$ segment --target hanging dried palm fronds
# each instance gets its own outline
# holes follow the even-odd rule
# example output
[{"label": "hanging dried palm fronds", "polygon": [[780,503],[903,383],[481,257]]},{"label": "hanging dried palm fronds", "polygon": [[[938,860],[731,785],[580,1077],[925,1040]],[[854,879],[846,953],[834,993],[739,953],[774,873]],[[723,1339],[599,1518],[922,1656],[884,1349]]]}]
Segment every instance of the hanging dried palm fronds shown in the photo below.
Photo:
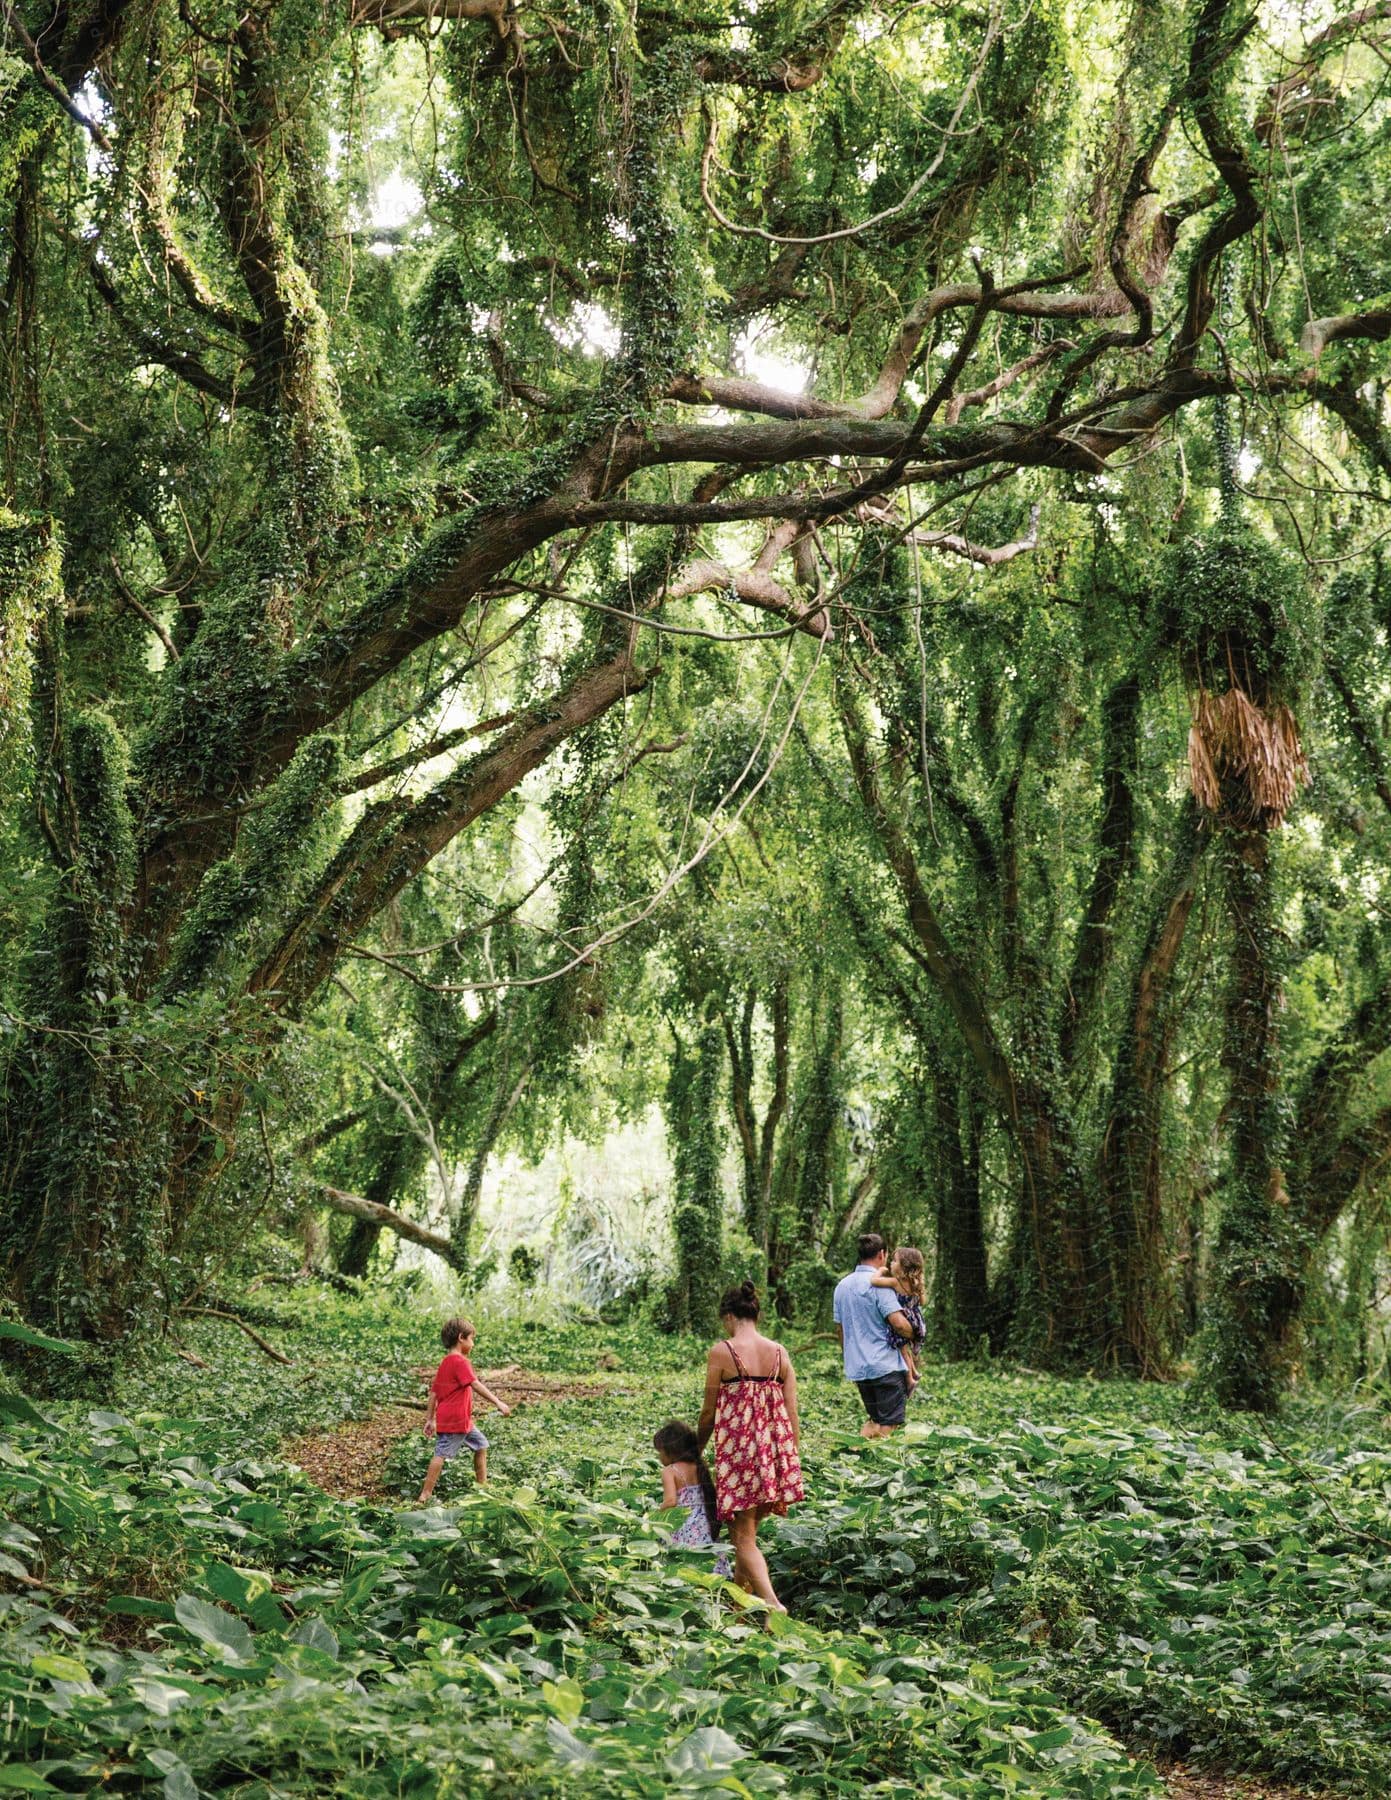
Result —
[{"label": "hanging dried palm fronds", "polygon": [[1193,701],[1193,717],[1188,742],[1191,787],[1199,806],[1230,824],[1270,829],[1282,823],[1299,786],[1308,783],[1310,775],[1293,712],[1282,702],[1258,706],[1238,684],[1219,694],[1200,687]]},{"label": "hanging dried palm fronds", "polygon": [[[1313,659],[1317,616],[1304,567],[1276,542],[1238,513],[1235,488],[1225,480],[1222,510],[1214,528],[1175,547],[1161,587],[1162,628],[1177,651],[1193,707],[1188,752],[1191,788],[1198,805],[1219,824],[1239,830],[1271,830],[1282,823],[1299,789],[1311,779],[1294,710]],[[1223,467],[1235,451],[1227,442]]]}]

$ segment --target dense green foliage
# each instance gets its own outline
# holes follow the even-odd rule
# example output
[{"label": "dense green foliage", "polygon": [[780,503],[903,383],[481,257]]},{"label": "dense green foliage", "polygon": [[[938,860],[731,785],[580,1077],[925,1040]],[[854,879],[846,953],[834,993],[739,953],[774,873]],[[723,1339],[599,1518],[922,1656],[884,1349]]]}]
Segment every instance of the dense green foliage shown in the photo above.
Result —
[{"label": "dense green foliage", "polygon": [[[482,1494],[460,1473],[445,1506],[426,1513],[328,1499],[276,1455],[282,1433],[333,1423],[402,1388],[431,1352],[431,1322],[407,1293],[384,1302],[296,1301],[273,1334],[296,1364],[276,1372],[232,1326],[209,1320],[195,1335],[213,1370],[157,1358],[101,1408],[52,1407],[46,1424],[17,1426],[0,1462],[4,1790],[209,1795],[883,1793],[1115,1800],[1158,1792],[1146,1748],[1378,1792],[1386,1785],[1391,1618],[1383,1549],[1391,1517],[1391,1468],[1383,1428],[1363,1413],[1308,1411],[1276,1443],[1227,1417],[1193,1417],[1178,1389],[1062,1381],[1020,1372],[932,1368],[904,1441],[868,1448],[856,1435],[855,1395],[822,1367],[804,1381],[810,1498],[768,1541],[794,1615],[762,1624],[707,1573],[665,1549],[648,1438],[654,1419],[693,1410],[699,1387],[699,1344],[632,1331],[484,1320],[479,1353],[592,1375],[601,1349],[619,1361],[599,1397],[558,1400],[492,1422],[494,1488]],[[403,1497],[418,1485],[424,1446],[413,1432],[392,1459]]]},{"label": "dense green foliage", "polygon": [[[1391,11],[1250,0],[994,0],[984,9],[866,0],[597,4],[584,0],[13,0],[0,27],[0,1422],[0,1792],[311,1795],[911,1793],[1123,1800],[1156,1790],[1145,1756],[1165,1749],[1378,1794],[1391,1786],[1391,1459],[1378,1413],[1391,1380],[1391,234]],[[699,1352],[725,1281],[750,1275],[807,1361],[808,1504],[767,1539],[793,1618],[768,1618],[666,1550],[645,1443],[664,1413],[694,1414]],[[437,1266],[482,1325],[481,1360],[592,1376],[602,1392],[520,1411],[497,1432],[492,1493],[447,1470],[442,1513],[330,1500],[282,1461],[287,1438],[416,1394]],[[927,1254],[931,1374],[903,1439],[869,1449],[824,1337],[831,1287],[868,1225]],[[424,1446],[399,1444],[389,1482],[408,1501]]]},{"label": "dense green foliage", "polygon": [[[667,1293],[669,1324],[705,1326],[725,1270],[752,1267],[784,1316],[823,1323],[831,1281],[871,1217],[930,1250],[935,1328],[952,1354],[1006,1350],[1048,1368],[1169,1375],[1194,1362],[1224,1404],[1269,1413],[1308,1366],[1384,1374],[1391,1005],[1387,355],[1391,252],[1373,201],[1391,172],[1384,8],[1294,10],[1242,0],[998,0],[983,12],[858,0],[696,7],[466,0],[18,1],[0,36],[0,440],[0,1289],[15,1317],[115,1352],[199,1314],[228,1279],[301,1258],[360,1280],[412,1242],[481,1281],[524,1250],[537,1281],[597,1300]],[[643,1124],[665,1103],[673,1153],[624,1243],[609,1190],[554,1198],[569,1222],[518,1246],[492,1202],[499,1163]]]}]

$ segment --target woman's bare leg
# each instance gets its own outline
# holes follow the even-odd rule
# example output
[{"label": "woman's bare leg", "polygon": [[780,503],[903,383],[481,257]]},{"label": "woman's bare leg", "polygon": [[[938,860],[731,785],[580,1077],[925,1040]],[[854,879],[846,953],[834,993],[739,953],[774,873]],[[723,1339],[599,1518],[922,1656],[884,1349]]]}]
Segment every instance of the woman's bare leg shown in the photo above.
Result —
[{"label": "woman's bare leg", "polygon": [[728,1522],[728,1533],[735,1552],[735,1581],[779,1611],[786,1611],[772,1587],[767,1564],[757,1542],[758,1516],[752,1508],[732,1516]]}]

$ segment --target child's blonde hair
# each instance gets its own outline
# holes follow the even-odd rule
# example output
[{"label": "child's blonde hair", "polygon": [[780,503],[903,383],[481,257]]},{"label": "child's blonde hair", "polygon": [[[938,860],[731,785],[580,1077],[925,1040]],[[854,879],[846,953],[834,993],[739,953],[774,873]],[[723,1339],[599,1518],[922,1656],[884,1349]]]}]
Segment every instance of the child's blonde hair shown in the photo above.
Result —
[{"label": "child's blonde hair", "polygon": [[895,1251],[894,1260],[898,1274],[920,1306],[926,1304],[925,1277],[925,1265],[923,1253],[915,1247],[905,1246]]}]

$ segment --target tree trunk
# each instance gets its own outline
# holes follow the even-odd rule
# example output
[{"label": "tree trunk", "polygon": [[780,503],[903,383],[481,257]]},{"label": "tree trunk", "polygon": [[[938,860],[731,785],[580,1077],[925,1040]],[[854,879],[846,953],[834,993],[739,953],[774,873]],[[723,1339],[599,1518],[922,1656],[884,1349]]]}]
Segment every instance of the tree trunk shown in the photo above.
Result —
[{"label": "tree trunk", "polygon": [[981,1118],[968,1073],[938,1068],[934,1078],[934,1146],[940,1163],[936,1186],[936,1276],[933,1295],[934,1322],[945,1354],[952,1359],[968,1358],[990,1334],[990,1301],[984,1225],[980,1191]]},{"label": "tree trunk", "polygon": [[325,1185],[319,1191],[329,1206],[353,1218],[394,1232],[405,1239],[431,1251],[456,1270],[462,1270],[465,1265],[463,1256],[457,1243],[390,1209],[369,1200]]},{"label": "tree trunk", "polygon": [[[188,1268],[219,1229],[210,1200],[234,1153],[249,1080],[270,1068],[283,1034],[283,1017],[302,1013],[350,944],[453,838],[511,793],[551,752],[637,690],[651,677],[634,667],[626,628],[616,643],[607,630],[592,661],[423,797],[369,806],[322,874],[312,874],[315,833],[331,800],[337,753],[313,739],[209,869],[206,834],[159,838],[140,855],[126,798],[132,784],[120,735],[103,714],[80,714],[64,724],[60,679],[51,661],[37,686],[59,793],[82,845],[58,844],[66,870],[48,931],[53,950],[34,982],[29,1011],[36,1024],[5,1065],[6,1113],[39,1121],[2,1168],[0,1272],[27,1318],[59,1333],[110,1342],[150,1327],[179,1294],[173,1257]],[[139,1007],[165,1008],[157,1051]],[[113,999],[122,993],[137,1005],[129,1024]],[[226,817],[232,811],[215,795],[202,804]]]},{"label": "tree trunk", "polygon": [[1279,1089],[1280,958],[1277,947],[1278,913],[1269,827],[1225,827],[1217,841],[1233,943],[1222,1061],[1228,1076],[1231,1161],[1223,1192],[1203,1346],[1203,1370],[1221,1404],[1234,1409],[1270,1412],[1277,1406],[1287,1381],[1302,1289],[1282,1165],[1286,1133]]},{"label": "tree trunk", "polygon": [[1016,1281],[1015,1330],[1018,1348],[1035,1360],[1091,1367],[1104,1361],[1111,1330],[1110,1272],[1094,1194],[1084,1176],[1059,1072],[1047,1059],[1040,1043],[1039,996],[1027,996],[1030,1029],[1024,1057],[1016,1063],[1006,1054],[982,989],[951,942],[933,904],[902,826],[887,803],[855,698],[842,691],[840,708],[843,731],[856,783],[902,897],[916,945],[915,953],[960,1031],[962,1041],[1017,1148],[1022,1166],[1021,1212],[1012,1238]]},{"label": "tree trunk", "polygon": [[720,1028],[707,1026],[701,1029],[693,1054],[679,1040],[667,1088],[668,1135],[672,1145],[673,1179],[672,1223],[676,1249],[676,1270],[670,1294],[672,1323],[679,1329],[714,1331],[723,1270],[723,1192],[720,1177],[719,1079],[724,1050]]},{"label": "tree trunk", "polygon": [[1164,1263],[1164,1204],[1161,1126],[1167,1065],[1178,1020],[1172,1005],[1172,984],[1197,890],[1197,874],[1203,847],[1196,811],[1191,800],[1183,811],[1172,867],[1156,898],[1128,1001],[1126,1022],[1117,1050],[1109,1116],[1100,1152],[1101,1189],[1108,1217],[1116,1312],[1111,1357],[1122,1369],[1149,1378],[1167,1373],[1175,1337],[1174,1296]]}]

